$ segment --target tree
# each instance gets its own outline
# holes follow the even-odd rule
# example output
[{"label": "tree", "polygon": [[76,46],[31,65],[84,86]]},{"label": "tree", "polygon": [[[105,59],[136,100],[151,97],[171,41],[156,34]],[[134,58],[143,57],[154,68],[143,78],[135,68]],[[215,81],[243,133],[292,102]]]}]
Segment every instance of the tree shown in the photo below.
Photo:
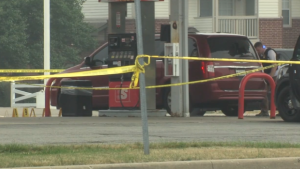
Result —
[{"label": "tree", "polygon": [[[1,0],[0,3],[0,59],[4,58],[5,62],[1,61],[0,66],[2,68],[22,68],[26,67],[35,68],[43,68],[43,61],[44,25],[43,0]],[[91,35],[94,30],[88,24],[83,21],[84,17],[81,11],[81,6],[84,0],[52,0],[50,5],[51,21],[50,25],[51,27],[51,69],[62,68],[66,68],[71,65],[78,64],[80,58],[80,54],[84,52],[89,51],[95,48],[96,42]]]},{"label": "tree", "polygon": [[21,5],[18,1],[5,0],[1,0],[0,3],[0,60],[1,60],[0,64],[0,68],[26,68],[29,62],[28,57],[29,59],[29,51],[27,47],[26,47],[28,35],[26,33],[27,24],[26,19],[22,16]]}]

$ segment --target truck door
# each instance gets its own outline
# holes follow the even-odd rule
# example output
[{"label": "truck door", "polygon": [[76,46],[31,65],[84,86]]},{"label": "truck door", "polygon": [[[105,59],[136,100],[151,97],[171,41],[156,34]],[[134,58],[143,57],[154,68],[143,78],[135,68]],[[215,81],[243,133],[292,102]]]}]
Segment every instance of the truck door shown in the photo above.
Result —
[{"label": "truck door", "polygon": [[[104,69],[107,68],[108,50],[108,49],[107,45],[103,45],[103,47],[96,53],[92,56],[91,57],[91,61],[92,59],[93,66],[85,66],[80,69],[87,71],[88,70]],[[93,90],[93,108],[103,109],[108,108],[108,90]],[[102,76],[95,76],[85,77],[81,77],[78,79],[85,80],[89,80],[92,82],[93,88],[108,88],[108,81],[109,83],[108,76],[106,75]]]},{"label": "truck door", "polygon": [[[293,94],[298,101],[299,103],[300,101],[300,65],[298,64],[290,64],[289,73],[291,89]],[[298,40],[294,49],[293,57],[292,57],[291,61],[300,61],[300,35],[298,39]]]}]

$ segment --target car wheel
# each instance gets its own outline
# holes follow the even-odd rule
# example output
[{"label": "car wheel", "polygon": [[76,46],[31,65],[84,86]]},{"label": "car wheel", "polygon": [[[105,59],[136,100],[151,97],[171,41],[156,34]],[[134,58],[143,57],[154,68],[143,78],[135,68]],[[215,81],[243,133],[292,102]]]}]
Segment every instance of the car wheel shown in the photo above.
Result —
[{"label": "car wheel", "polygon": [[171,115],[171,90],[170,88],[166,88],[164,92],[163,99],[164,108],[166,109],[167,113]]},{"label": "car wheel", "polygon": [[[238,116],[238,106],[225,106],[227,107],[223,107],[221,110],[223,113],[224,114],[227,116],[232,116],[230,117],[237,116]],[[245,111],[244,112],[245,114]]]},{"label": "car wheel", "polygon": [[287,122],[300,122],[300,111],[296,109],[293,108],[293,105],[290,96],[289,86],[288,86],[284,88],[283,88],[280,92],[278,96],[278,101],[277,108],[282,119]]}]

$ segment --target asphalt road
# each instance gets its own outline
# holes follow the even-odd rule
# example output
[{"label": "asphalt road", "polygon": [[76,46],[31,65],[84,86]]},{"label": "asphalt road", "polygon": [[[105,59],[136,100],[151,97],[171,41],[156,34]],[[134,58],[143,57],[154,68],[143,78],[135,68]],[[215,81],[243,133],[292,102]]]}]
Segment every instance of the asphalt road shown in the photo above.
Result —
[{"label": "asphalt road", "polygon": [[[53,117],[45,118],[35,117],[37,118],[0,118],[0,144],[16,143],[27,144],[68,144],[72,143],[76,144],[87,143],[115,143],[142,142],[142,134],[141,119],[136,117],[134,118],[129,117],[125,118],[106,117],[66,118]],[[150,142],[181,141],[266,141],[300,143],[299,127],[300,123],[285,123],[280,117],[272,120],[267,117],[246,117],[242,120],[238,120],[237,117],[203,117],[181,118],[163,117],[165,118],[148,118],[149,122],[149,132]]]}]

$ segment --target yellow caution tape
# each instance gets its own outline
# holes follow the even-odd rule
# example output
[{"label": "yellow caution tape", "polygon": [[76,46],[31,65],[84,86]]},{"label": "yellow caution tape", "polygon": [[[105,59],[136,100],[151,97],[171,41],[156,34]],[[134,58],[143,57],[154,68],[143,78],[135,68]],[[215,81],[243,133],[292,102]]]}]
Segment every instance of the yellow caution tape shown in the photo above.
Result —
[{"label": "yellow caution tape", "polygon": [[131,80],[130,87],[128,88],[133,88],[137,86],[138,86],[139,74],[141,73],[145,73],[145,71],[144,67],[149,65],[150,63],[151,57],[149,56],[143,56],[148,58],[148,62],[147,62],[142,65],[140,64],[139,59],[139,58],[143,58],[138,56],[135,61],[136,69],[134,72],[134,73]]},{"label": "yellow caution tape", "polygon": [[70,73],[66,73],[50,75],[31,76],[26,76],[4,77],[0,77],[0,81],[12,81],[31,80],[39,80],[53,78],[59,78],[78,77],[99,76],[106,75],[120,74],[133,72],[137,70],[135,65],[131,65],[133,66],[128,66],[112,68],[102,69],[86,71],[76,72]]},{"label": "yellow caution tape", "polygon": [[[247,71],[234,74],[227,75],[209,79],[194,81],[187,82],[183,83],[169,84],[160,85],[152,86],[147,86],[145,87],[149,89],[152,88],[160,88],[176,86],[188,85],[192,84],[203,83],[211,81],[219,80],[223,79],[230,78],[238,76],[256,72],[266,69],[272,68],[279,65],[283,65],[281,64],[274,64],[276,65],[272,65],[255,69]],[[128,89],[126,90],[135,89],[139,89],[139,87],[127,88],[101,88],[93,87],[95,88],[85,87],[76,87],[58,86],[48,86],[31,84],[25,84],[27,85],[37,86],[42,87],[61,88],[73,89],[90,90],[123,90]],[[20,84],[24,84],[26,83],[17,83]]]},{"label": "yellow caution tape", "polygon": [[0,73],[42,73],[46,72],[53,73],[58,73],[64,71],[64,69],[54,69],[50,70],[38,69],[0,69]]},{"label": "yellow caution tape", "polygon": [[261,63],[265,63],[282,64],[300,64],[300,61],[282,61],[264,60],[256,60],[238,59],[234,59],[216,58],[198,57],[184,57],[166,56],[158,56],[152,55],[154,56],[146,55],[139,55],[137,58],[145,57],[150,58],[148,57],[153,58],[170,59],[175,59],[190,60],[207,61],[217,61],[234,62],[244,62]]},{"label": "yellow caution tape", "polygon": [[[150,64],[150,58],[175,59],[193,60],[206,61],[220,61],[243,62],[247,62],[274,63],[274,65],[269,66],[238,73],[214,78],[196,81],[182,83],[153,86],[148,86],[145,88],[158,88],[176,86],[207,82],[217,80],[234,77],[262,70],[267,69],[274,67],[278,65],[287,64],[300,64],[300,61],[282,61],[260,60],[234,59],[228,59],[210,58],[188,57],[181,57],[161,56],[139,55],[135,61],[135,65],[119,67],[103,69],[94,70],[78,72],[69,73],[65,73],[52,75],[30,76],[6,77],[0,77],[0,81],[10,81],[33,80],[39,80],[51,78],[83,77],[92,76],[110,75],[115,74],[121,74],[133,72],[132,80],[129,88],[95,88],[75,87],[71,87],[51,86],[37,85],[43,87],[61,88],[78,89],[101,90],[109,90],[132,89],[140,89],[137,87],[140,73],[145,73],[144,67]],[[145,57],[148,58],[148,62],[143,65],[140,64],[138,60]],[[32,84],[27,84],[30,85]]]}]

